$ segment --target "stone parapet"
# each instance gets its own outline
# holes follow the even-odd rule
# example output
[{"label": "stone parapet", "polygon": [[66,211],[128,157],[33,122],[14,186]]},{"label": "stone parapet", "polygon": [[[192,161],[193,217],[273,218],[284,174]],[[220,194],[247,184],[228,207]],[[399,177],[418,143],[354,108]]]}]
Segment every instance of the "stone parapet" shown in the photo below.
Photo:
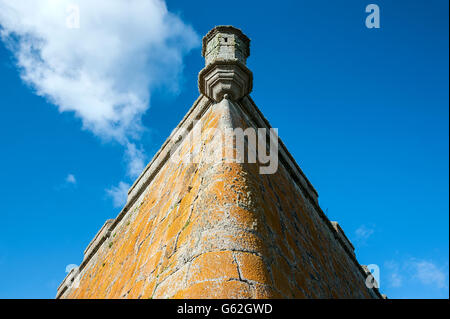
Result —
[{"label": "stone parapet", "polygon": [[84,259],[86,259],[99,243],[104,241],[104,240],[110,236],[109,226],[114,222],[114,219],[108,219],[101,228],[98,232],[94,238],[88,245],[84,252]]},{"label": "stone parapet", "polygon": [[339,238],[353,255],[355,255],[354,252],[354,247],[350,241],[346,236],[344,232],[338,223],[339,222],[334,221],[330,221],[333,226]]}]

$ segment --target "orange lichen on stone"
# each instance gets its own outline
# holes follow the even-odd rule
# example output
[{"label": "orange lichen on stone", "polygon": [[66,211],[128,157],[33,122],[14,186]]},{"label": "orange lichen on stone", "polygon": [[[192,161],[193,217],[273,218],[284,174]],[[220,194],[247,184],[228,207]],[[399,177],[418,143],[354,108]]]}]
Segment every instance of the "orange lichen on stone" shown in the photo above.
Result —
[{"label": "orange lichen on stone", "polygon": [[235,257],[237,261],[239,268],[239,273],[241,280],[249,281],[258,283],[263,284],[267,284],[271,285],[272,281],[266,263],[262,257],[252,253],[244,252],[235,252]]},{"label": "orange lichen on stone", "polygon": [[253,297],[251,290],[248,284],[237,280],[231,281],[208,281],[202,282],[195,284],[184,290],[179,291],[174,297],[181,299],[191,298],[198,299],[210,299],[214,298],[221,299],[227,298],[234,299],[247,299]]},{"label": "orange lichen on stone", "polygon": [[[249,40],[241,31],[229,26],[213,28],[203,40],[203,53],[206,59],[206,65],[199,75],[199,88],[201,95],[128,192],[128,202],[116,219],[108,221],[88,247],[85,258],[80,267],[69,274],[58,290],[57,298],[381,298],[379,291],[365,287],[366,274],[357,261],[350,245],[343,242],[345,236],[338,232],[319,207],[316,192],[277,136],[276,171],[272,174],[261,174],[262,163],[249,161],[247,156],[261,151],[249,145],[260,145],[248,137],[240,144],[231,132],[238,128],[242,134],[248,128],[269,130],[270,126],[249,96],[252,88],[253,75],[244,64],[249,54]],[[207,51],[208,42],[225,35],[237,40],[224,43],[216,41]],[[241,149],[243,143],[247,150]]]},{"label": "orange lichen on stone", "polygon": [[260,163],[211,162],[211,150],[224,150],[231,145],[220,144],[211,129],[239,125],[243,130],[250,125],[242,112],[243,106],[238,103],[218,103],[209,105],[201,118],[201,136],[192,142],[202,149],[196,153],[190,139],[192,131],[179,144],[170,156],[192,154],[193,162],[185,163],[168,159],[163,163],[144,190],[126,212],[79,274],[79,286],[72,285],[61,294],[61,298],[312,298],[371,298],[375,295],[366,286],[357,264],[336,239],[335,234],[320,215],[318,206],[310,199],[281,162],[276,173],[269,175],[259,175]]}]

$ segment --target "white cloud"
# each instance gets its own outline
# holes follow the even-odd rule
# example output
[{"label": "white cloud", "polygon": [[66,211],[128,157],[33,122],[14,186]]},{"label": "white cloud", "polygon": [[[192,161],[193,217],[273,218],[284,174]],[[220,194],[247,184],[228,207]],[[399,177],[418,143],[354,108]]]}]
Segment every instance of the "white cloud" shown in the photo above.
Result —
[{"label": "white cloud", "polygon": [[76,184],[76,179],[74,175],[72,174],[68,174],[66,178],[66,183],[72,184]]},{"label": "white cloud", "polygon": [[113,203],[115,207],[121,207],[125,205],[127,200],[127,196],[128,190],[130,187],[130,185],[126,183],[122,182],[120,182],[118,186],[114,186],[109,189],[106,190],[107,194],[113,199]]},{"label": "white cloud", "polygon": [[364,225],[362,225],[355,231],[356,239],[359,241],[365,241],[374,233],[374,229],[372,228],[370,228]]},{"label": "white cloud", "polygon": [[445,272],[433,263],[429,261],[411,261],[411,265],[414,269],[414,273],[413,278],[419,280],[422,284],[434,286],[438,288],[443,288],[447,287],[447,276]]},{"label": "white cloud", "polygon": [[403,282],[403,278],[397,273],[392,273],[390,276],[390,283],[392,287],[401,287]]},{"label": "white cloud", "polygon": [[126,152],[125,154],[128,165],[128,173],[130,177],[137,177],[143,170],[145,166],[145,157],[143,149],[138,149],[135,144],[131,143],[128,143],[126,148]]},{"label": "white cloud", "polygon": [[421,260],[413,258],[410,258],[399,263],[392,261],[385,262],[385,266],[391,287],[398,288],[403,286],[408,283],[418,283],[422,285],[433,286],[436,288],[448,288],[448,276],[447,278],[448,269],[443,269],[446,267],[438,267],[433,261]]},{"label": "white cloud", "polygon": [[73,269],[79,267],[75,264],[70,264],[66,266],[66,270],[65,268],[66,273],[68,273]]},{"label": "white cloud", "polygon": [[385,263],[385,267],[387,271],[388,269],[390,273],[388,276],[390,286],[396,288],[401,287],[403,283],[403,277],[400,273],[399,267],[398,263],[397,263],[393,261],[388,261],[386,262]]},{"label": "white cloud", "polygon": [[[72,112],[82,121],[83,127],[105,140],[115,140],[125,147],[125,158],[129,160],[129,176],[136,177],[143,166],[145,156],[142,148],[137,146],[140,135],[145,130],[140,119],[149,107],[150,95],[153,89],[162,85],[173,91],[179,90],[177,85],[182,66],[182,58],[190,50],[199,44],[199,38],[193,29],[179,18],[168,11],[164,1],[160,0],[76,0],[0,0],[0,37],[15,55],[22,79],[34,89],[36,93],[56,105],[61,112]],[[79,11],[79,19],[74,17]]]}]

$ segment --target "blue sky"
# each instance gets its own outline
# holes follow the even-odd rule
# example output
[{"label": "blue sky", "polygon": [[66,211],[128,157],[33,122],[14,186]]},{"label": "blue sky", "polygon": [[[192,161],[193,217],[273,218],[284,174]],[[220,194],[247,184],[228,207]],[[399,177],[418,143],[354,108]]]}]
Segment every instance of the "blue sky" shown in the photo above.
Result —
[{"label": "blue sky", "polygon": [[[17,45],[20,35],[14,34],[0,42],[0,181],[0,197],[2,204],[0,242],[0,298],[54,298],[57,286],[65,276],[65,265],[81,263],[85,248],[106,219],[115,217],[121,209],[114,201],[114,192],[133,182],[136,171],[152,157],[198,96],[197,75],[203,66],[199,39],[215,25],[230,24],[242,29],[252,40],[248,65],[254,74],[253,98],[272,126],[278,128],[280,137],[319,193],[320,204],[331,220],[337,220],[353,243],[360,263],[379,265],[381,290],[391,298],[448,298],[449,189],[448,0],[414,1],[230,1],[226,3],[209,1],[166,1],[171,18],[154,24],[158,15],[131,20],[118,15],[127,10],[114,10],[102,20],[104,31],[121,33],[132,44],[148,43],[139,53],[146,57],[144,69],[123,49],[113,57],[112,50],[100,50],[106,67],[102,69],[95,57],[85,63],[97,70],[95,85],[73,82],[86,96],[77,100],[53,73],[49,73],[45,86],[36,83],[34,69],[18,68]],[[106,81],[102,74],[118,79],[112,86],[120,92],[137,92],[130,112],[121,114],[119,121],[104,116],[112,110],[99,104],[101,112],[93,114],[79,107],[81,102],[116,101],[124,97],[97,92]],[[93,30],[83,30],[84,16],[88,10],[102,12],[100,3],[98,8],[81,5],[81,23],[75,53],[96,55],[91,45],[109,45],[98,38],[83,46]],[[381,29],[365,28],[365,6],[374,2],[380,7]],[[34,25],[54,44],[69,45],[43,23]],[[57,55],[66,49],[56,45],[46,57],[60,63],[77,63]],[[0,11],[0,22],[6,30],[25,33],[20,24],[11,24]],[[163,33],[168,45],[161,48],[156,40]],[[118,72],[109,73],[107,62],[117,63]],[[148,24],[161,31],[149,37]],[[124,114],[133,113],[132,124],[124,122]],[[88,67],[85,74],[93,75]],[[27,9],[19,8],[25,16]]]}]

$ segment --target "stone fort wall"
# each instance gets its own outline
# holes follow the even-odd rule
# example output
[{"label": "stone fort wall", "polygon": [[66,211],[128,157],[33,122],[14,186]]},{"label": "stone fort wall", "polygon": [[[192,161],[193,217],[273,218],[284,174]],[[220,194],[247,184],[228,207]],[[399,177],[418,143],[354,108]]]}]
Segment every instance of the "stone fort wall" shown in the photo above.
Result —
[{"label": "stone fort wall", "polygon": [[[269,126],[248,96],[238,103],[225,100],[216,104],[201,96],[129,192],[129,203],[115,220],[108,221],[86,251],[85,261],[74,274],[78,285],[70,284],[71,273],[61,286],[57,296],[61,298],[380,298],[379,291],[365,287],[366,274],[357,261],[351,246],[340,229],[331,223],[318,206],[317,194],[283,146],[280,150],[280,160],[277,172],[271,175],[259,175],[259,164],[213,162],[204,147],[215,142],[207,128]],[[182,127],[193,131],[194,119],[200,119],[203,126],[201,140],[193,142],[202,145],[201,151],[193,155],[196,163],[171,162],[173,146],[178,144],[175,155],[184,156],[194,150],[188,136],[181,141],[176,132]],[[235,145],[221,145],[226,148]]]},{"label": "stone fort wall", "polygon": [[[274,174],[260,174],[262,164],[236,161],[237,143],[223,141],[215,131],[224,132],[229,129],[266,128],[271,127],[249,96],[252,89],[253,74],[245,65],[250,52],[250,40],[239,30],[230,26],[220,26],[211,30],[203,39],[203,52],[206,67],[199,73],[200,96],[130,189],[127,204],[115,219],[107,220],[85,251],[84,259],[78,268],[73,269],[58,288],[57,298],[383,298],[378,290],[366,287],[367,271],[357,262],[353,247],[337,223],[330,222],[319,206],[317,193],[279,138],[278,143],[277,160],[278,168]],[[189,156],[191,161],[182,161]]]}]

